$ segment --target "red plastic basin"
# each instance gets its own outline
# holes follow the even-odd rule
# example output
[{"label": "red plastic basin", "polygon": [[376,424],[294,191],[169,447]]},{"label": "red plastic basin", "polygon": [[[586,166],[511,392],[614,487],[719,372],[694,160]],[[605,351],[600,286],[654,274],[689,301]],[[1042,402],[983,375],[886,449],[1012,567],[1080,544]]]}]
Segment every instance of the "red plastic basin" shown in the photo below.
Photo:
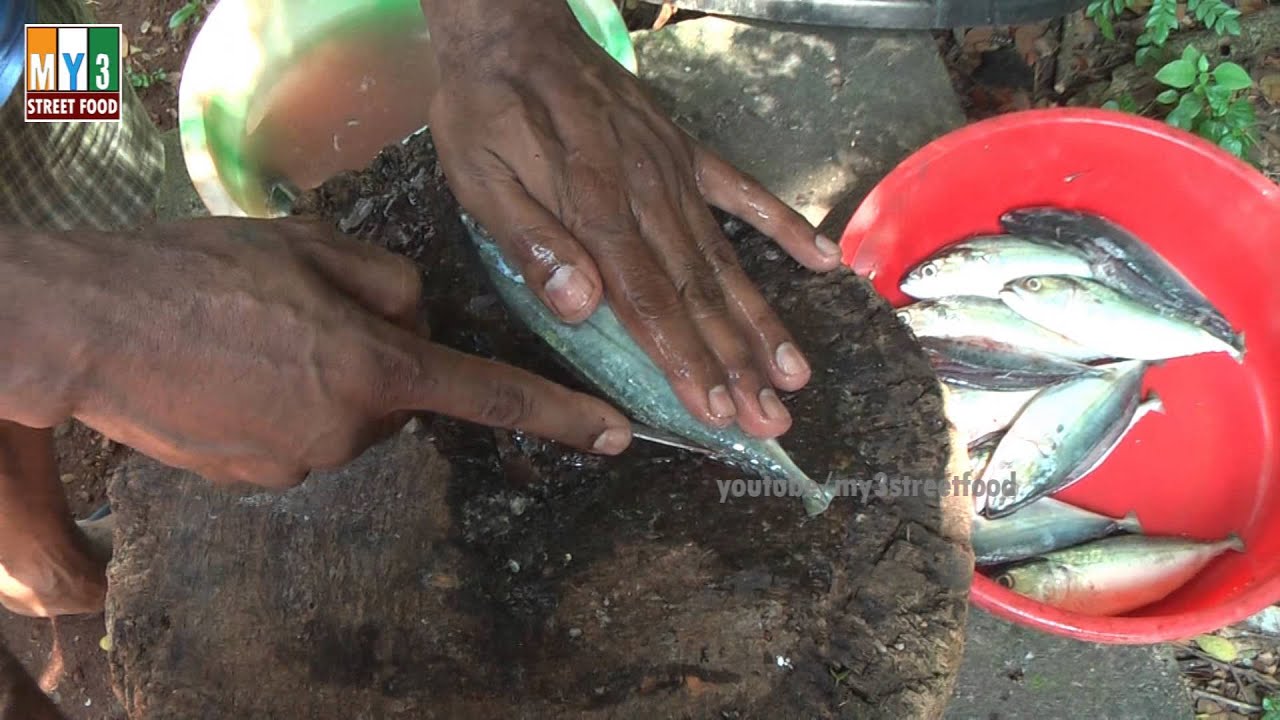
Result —
[{"label": "red plastic basin", "polygon": [[1248,351],[1243,367],[1222,354],[1171,360],[1148,371],[1147,384],[1163,398],[1166,413],[1147,415],[1100,468],[1056,497],[1116,517],[1135,509],[1147,533],[1184,535],[1209,540],[1236,532],[1246,541],[1246,553],[1225,553],[1189,583],[1160,602],[1120,617],[1095,617],[1063,612],[1017,594],[978,574],[972,588],[973,603],[1009,620],[1053,633],[1096,642],[1140,644],[1185,638],[1237,622],[1280,599],[1280,349],[1280,189],[1251,167],[1195,136],[1132,115],[1100,110],[1056,109],[1019,112],[974,124],[943,137],[916,152],[882,180],[855,212],[841,240],[845,261],[897,307],[912,301],[897,289],[903,272],[940,248],[973,233],[999,231],[998,216],[1015,207],[1046,204],[1098,213],[1135,232],[1195,284],[1246,336]]}]

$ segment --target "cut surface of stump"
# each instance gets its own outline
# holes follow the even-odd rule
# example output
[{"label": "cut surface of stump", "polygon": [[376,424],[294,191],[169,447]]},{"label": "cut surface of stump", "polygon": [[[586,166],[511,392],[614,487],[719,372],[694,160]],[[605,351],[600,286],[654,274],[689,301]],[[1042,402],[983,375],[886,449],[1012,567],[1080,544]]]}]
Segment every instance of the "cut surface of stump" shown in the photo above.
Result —
[{"label": "cut surface of stump", "polygon": [[[131,718],[549,718],[895,718],[940,716],[958,670],[972,560],[968,545],[968,513],[960,498],[923,494],[837,497],[826,514],[807,520],[797,497],[722,497],[721,484],[744,475],[695,455],[638,442],[618,459],[589,456],[526,436],[424,415],[341,470],[314,474],[302,485],[282,494],[216,489],[198,477],[136,457],[111,482],[118,532],[108,609],[113,675]],[[813,275],[738,220],[723,220],[746,268],[806,352],[815,371],[808,388],[782,396],[796,420],[780,443],[813,478],[894,478],[947,479],[950,450],[939,385],[916,344],[869,285],[847,272]],[[499,358],[580,388],[536,337],[510,321],[478,271],[426,133],[386,150],[365,173],[340,176],[301,201],[300,211],[334,219],[343,230],[412,257],[425,274],[424,308],[434,339],[469,352]]]}]

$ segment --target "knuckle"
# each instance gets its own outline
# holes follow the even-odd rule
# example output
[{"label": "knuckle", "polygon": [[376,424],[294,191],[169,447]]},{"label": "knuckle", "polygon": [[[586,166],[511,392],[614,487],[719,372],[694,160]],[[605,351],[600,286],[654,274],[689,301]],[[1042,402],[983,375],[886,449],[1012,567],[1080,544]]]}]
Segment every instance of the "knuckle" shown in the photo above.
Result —
[{"label": "knuckle", "polygon": [[683,304],[679,296],[674,290],[668,292],[657,286],[657,283],[644,283],[639,287],[632,289],[627,296],[631,307],[634,311],[643,321],[650,322],[676,316],[683,310]]},{"label": "knuckle", "polygon": [[717,232],[707,232],[701,234],[698,240],[698,247],[700,252],[707,260],[713,271],[718,275],[737,267],[738,263],[737,255],[733,248],[725,238]]},{"label": "knuckle", "polygon": [[723,293],[715,278],[715,273],[699,264],[692,264],[687,265],[678,272],[675,282],[678,295],[690,310],[692,316],[696,319],[724,316],[727,312],[727,307]]},{"label": "knuckle", "polygon": [[511,428],[520,426],[534,415],[533,399],[523,389],[508,383],[496,383],[483,399],[477,414],[483,423],[504,427]]}]

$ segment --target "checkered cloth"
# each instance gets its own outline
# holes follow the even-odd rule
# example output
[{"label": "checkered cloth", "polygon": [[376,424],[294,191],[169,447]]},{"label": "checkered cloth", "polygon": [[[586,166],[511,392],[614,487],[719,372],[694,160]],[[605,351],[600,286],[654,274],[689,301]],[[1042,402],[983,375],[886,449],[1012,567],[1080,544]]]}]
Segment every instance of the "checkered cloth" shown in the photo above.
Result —
[{"label": "checkered cloth", "polygon": [[[0,223],[52,230],[68,230],[77,228],[118,229],[137,226],[150,219],[164,172],[164,149],[158,132],[130,86],[124,82],[121,123],[24,123],[22,86],[17,87],[0,110]],[[36,0],[38,23],[92,23],[92,15],[82,0]]]}]

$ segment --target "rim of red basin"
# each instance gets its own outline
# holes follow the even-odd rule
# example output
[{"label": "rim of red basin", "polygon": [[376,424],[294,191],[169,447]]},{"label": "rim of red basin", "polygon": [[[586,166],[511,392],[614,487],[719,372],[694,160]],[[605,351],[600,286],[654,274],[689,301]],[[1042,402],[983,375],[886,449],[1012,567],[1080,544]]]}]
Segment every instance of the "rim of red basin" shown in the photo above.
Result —
[{"label": "rim of red basin", "polygon": [[[1153,644],[1190,638],[1241,621],[1280,600],[1280,575],[1261,581],[1228,600],[1206,608],[1162,616],[1091,616],[1063,611],[1019,595],[975,571],[969,599],[976,606],[1008,621],[1050,633],[1085,641],[1112,644]],[[1109,126],[1156,137],[1171,144],[1171,150],[1199,155],[1257,190],[1261,197],[1273,200],[1280,210],[1280,187],[1243,161],[1202,138],[1154,120],[1120,112],[1089,108],[1053,108],[1019,111],[979,121],[953,131],[920,148],[889,172],[866,197],[873,197],[903,183],[952,151],[1012,129],[1073,123]],[[841,242],[846,265],[865,277],[854,261],[859,242],[854,229],[858,214],[856,210],[844,230]]]}]

